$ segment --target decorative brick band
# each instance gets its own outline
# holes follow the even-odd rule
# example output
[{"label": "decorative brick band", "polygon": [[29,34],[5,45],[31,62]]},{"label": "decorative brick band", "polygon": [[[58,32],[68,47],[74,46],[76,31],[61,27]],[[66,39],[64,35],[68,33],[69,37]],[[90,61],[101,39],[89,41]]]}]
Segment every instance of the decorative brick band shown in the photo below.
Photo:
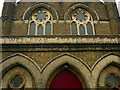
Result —
[{"label": "decorative brick band", "polygon": [[4,38],[0,38],[0,44],[119,44],[120,42],[119,43],[120,38],[118,37],[48,37],[50,38],[46,37],[2,37]]}]

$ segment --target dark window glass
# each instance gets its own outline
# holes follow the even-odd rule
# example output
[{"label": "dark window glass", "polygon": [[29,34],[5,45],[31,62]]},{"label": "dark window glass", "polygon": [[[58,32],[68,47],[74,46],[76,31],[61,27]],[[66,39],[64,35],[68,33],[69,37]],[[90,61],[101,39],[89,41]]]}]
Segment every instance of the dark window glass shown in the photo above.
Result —
[{"label": "dark window glass", "polygon": [[93,29],[91,23],[89,23],[91,22],[87,23],[87,31],[88,35],[93,35]]},{"label": "dark window glass", "polygon": [[26,90],[24,89],[25,87],[24,85],[21,89],[22,90]]},{"label": "dark window glass", "polygon": [[45,20],[47,16],[46,17],[45,12],[41,11],[39,12],[41,13],[37,12],[36,18],[37,16],[36,20],[40,20],[41,23],[43,19]]},{"label": "dark window glass", "polygon": [[111,83],[112,86],[116,86],[119,79],[118,80],[118,76],[117,78],[114,74],[111,73],[107,79],[109,83]]},{"label": "dark window glass", "polygon": [[120,90],[120,89],[116,88],[112,88],[111,90]]},{"label": "dark window glass", "polygon": [[37,35],[43,35],[43,26],[41,25],[39,25],[37,31]]},{"label": "dark window glass", "polygon": [[35,31],[36,25],[34,22],[31,22],[30,27],[29,35],[35,35]]},{"label": "dark window glass", "polygon": [[75,22],[74,21],[71,25],[72,33],[72,35],[77,35],[77,26]]},{"label": "dark window glass", "polygon": [[10,87],[9,84],[7,89],[10,90],[12,89]]},{"label": "dark window glass", "polygon": [[109,84],[108,86],[107,84],[107,88],[110,88]]},{"label": "dark window glass", "polygon": [[80,25],[79,29],[80,35],[85,35],[85,29],[83,25]]},{"label": "dark window glass", "polygon": [[120,84],[118,87],[120,88]]},{"label": "dark window glass", "polygon": [[51,35],[51,26],[50,22],[47,22],[46,25],[45,35]]},{"label": "dark window glass", "polygon": [[11,86],[18,87],[23,83],[23,79],[18,75],[16,75],[11,81]]},{"label": "dark window glass", "polygon": [[85,12],[82,13],[81,11],[77,12],[76,12],[74,16],[75,18],[76,16],[76,20],[80,20],[78,21],[82,22],[82,20],[86,21],[85,16],[86,18]]}]

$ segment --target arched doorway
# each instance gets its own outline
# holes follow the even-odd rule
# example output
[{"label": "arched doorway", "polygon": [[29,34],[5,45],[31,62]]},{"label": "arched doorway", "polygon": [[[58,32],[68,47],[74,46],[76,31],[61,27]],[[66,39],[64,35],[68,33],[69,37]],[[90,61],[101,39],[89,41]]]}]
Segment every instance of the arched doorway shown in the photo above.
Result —
[{"label": "arched doorway", "polygon": [[68,70],[64,69],[65,70],[60,71],[53,79],[51,82],[50,86],[48,87],[51,88],[82,88],[79,90],[82,90],[83,86],[79,79],[77,77],[74,73]]}]

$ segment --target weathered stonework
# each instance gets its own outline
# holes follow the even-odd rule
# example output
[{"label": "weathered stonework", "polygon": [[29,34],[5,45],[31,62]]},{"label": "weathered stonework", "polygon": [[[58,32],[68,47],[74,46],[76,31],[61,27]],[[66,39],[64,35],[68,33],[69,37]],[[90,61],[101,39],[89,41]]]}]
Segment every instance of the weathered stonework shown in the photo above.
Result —
[{"label": "weathered stonework", "polygon": [[115,37],[104,37],[106,36],[101,37],[97,36],[99,37],[90,37],[92,36],[88,37],[90,36],[86,37],[79,37],[75,36],[77,37],[69,36],[70,37],[64,36],[65,37],[55,36],[57,37],[53,36],[55,37],[46,37],[48,38],[44,37],[2,37],[0,40],[1,42],[0,43],[3,44],[119,44],[120,42],[119,43],[120,38],[119,36]]},{"label": "weathered stonework", "polygon": [[[106,87],[105,79],[108,73],[113,72],[119,74],[120,64],[120,35],[119,37],[120,31],[120,18],[118,15],[117,8],[115,2],[108,2],[102,3],[96,0],[98,2],[17,2],[19,3],[11,2],[5,2],[4,4],[2,16],[2,37],[0,37],[0,44],[3,46],[0,46],[0,53],[2,56],[0,62],[0,70],[2,70],[2,81],[3,85],[2,88],[7,88],[8,80],[10,76],[17,72],[21,73],[26,79],[26,88],[49,88],[49,83],[55,76],[59,72],[66,69],[65,65],[68,65],[67,69],[75,74],[80,80],[84,88],[93,89],[101,88],[102,89]],[[28,31],[29,17],[33,11],[38,8],[44,8],[48,10],[52,14],[53,18],[53,31],[52,35],[28,35]],[[70,16],[73,11],[78,8],[86,9],[92,16],[94,21],[95,35],[71,35],[70,22]]]}]

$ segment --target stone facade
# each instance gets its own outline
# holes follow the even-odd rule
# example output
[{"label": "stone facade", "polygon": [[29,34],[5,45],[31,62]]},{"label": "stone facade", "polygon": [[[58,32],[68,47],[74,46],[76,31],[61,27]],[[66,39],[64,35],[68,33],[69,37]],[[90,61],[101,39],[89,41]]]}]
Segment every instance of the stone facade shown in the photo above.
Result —
[{"label": "stone facade", "polygon": [[[120,50],[119,46],[120,42],[120,22],[118,13],[115,2],[104,2],[106,3],[98,2],[17,2],[19,3],[11,2],[5,2],[4,5],[2,15],[2,38],[0,38],[0,44],[2,44],[2,57],[0,61],[2,73],[2,88],[6,88],[10,77],[16,73],[20,73],[24,76],[26,84],[25,87],[28,88],[49,88],[49,84],[52,77],[53,79],[55,72],[56,74],[60,70],[64,70],[60,68],[65,68],[66,63],[69,67],[68,68],[71,72],[75,72],[78,77],[82,83],[84,88],[107,88],[105,81],[108,73],[114,72],[120,76]],[[29,17],[33,11],[38,8],[44,8],[48,10],[52,14],[53,18],[53,31],[52,35],[41,35],[34,36],[28,35],[28,29]],[[70,20],[69,18],[72,12],[78,8],[82,8],[86,10],[91,14],[93,18],[95,31],[95,35],[71,35],[70,30]]]}]

